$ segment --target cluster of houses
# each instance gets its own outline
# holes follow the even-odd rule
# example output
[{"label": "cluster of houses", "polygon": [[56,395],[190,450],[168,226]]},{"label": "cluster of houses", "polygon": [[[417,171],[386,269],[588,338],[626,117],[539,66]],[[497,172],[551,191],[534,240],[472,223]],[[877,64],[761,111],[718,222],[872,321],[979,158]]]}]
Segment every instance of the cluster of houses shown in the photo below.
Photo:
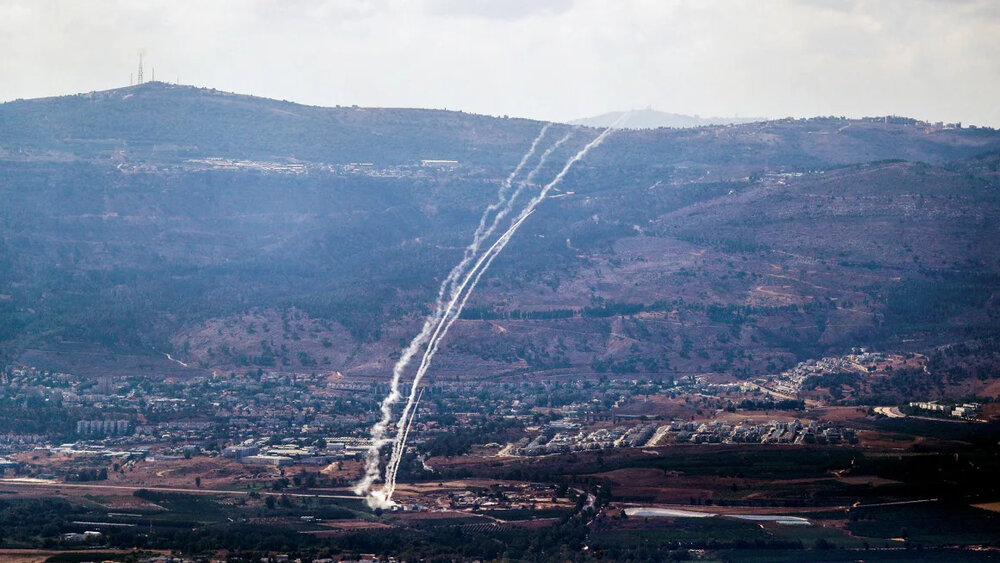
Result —
[{"label": "cluster of houses", "polygon": [[512,445],[510,452],[516,455],[534,456],[575,451],[607,449],[618,447],[639,447],[647,445],[657,429],[657,424],[621,425],[609,428],[602,428],[591,431],[571,432],[580,424],[557,421],[548,425],[547,431],[533,438],[526,437]]},{"label": "cluster of houses", "polygon": [[836,423],[813,421],[770,421],[763,423],[755,423],[749,419],[741,423],[734,423],[719,421],[673,421],[668,424],[642,423],[635,425],[624,425],[587,431],[572,432],[563,425],[550,424],[545,431],[534,437],[525,437],[510,446],[508,452],[514,455],[534,456],[585,450],[594,450],[624,447],[649,447],[673,442],[678,443],[716,444],[727,443],[794,444],[826,444],[857,443],[855,430]]},{"label": "cluster of houses", "polygon": [[734,424],[717,421],[700,423],[692,422],[673,422],[666,436],[676,442],[707,443],[813,444],[825,444],[856,443],[857,439],[854,430],[834,423],[814,421],[804,423],[798,420],[790,421],[770,421],[763,423],[756,423],[748,419],[742,423]]},{"label": "cluster of houses", "polygon": [[368,447],[368,440],[351,437],[335,437],[326,439],[322,447],[314,445],[304,446],[288,440],[276,445],[266,445],[266,440],[248,440],[240,444],[225,448],[222,452],[223,457],[231,458],[245,464],[256,465],[284,466],[295,465],[326,465],[334,461],[358,457],[364,454]]},{"label": "cluster of houses", "polygon": [[852,373],[865,374],[875,369],[877,365],[890,359],[888,355],[882,353],[870,352],[862,348],[852,349],[852,354],[838,357],[825,357],[821,359],[801,362],[791,369],[771,377],[767,383],[770,388],[777,392],[792,395],[798,394],[807,379],[829,373],[848,372]]},{"label": "cluster of houses", "polygon": [[980,403],[946,404],[942,404],[935,401],[929,402],[910,402],[909,407],[915,409],[932,413],[938,413],[958,418],[968,419],[976,417],[980,413],[982,406]]},{"label": "cluster of houses", "polygon": [[126,420],[78,420],[76,426],[76,433],[85,436],[122,436],[128,434],[130,430],[130,423]]}]

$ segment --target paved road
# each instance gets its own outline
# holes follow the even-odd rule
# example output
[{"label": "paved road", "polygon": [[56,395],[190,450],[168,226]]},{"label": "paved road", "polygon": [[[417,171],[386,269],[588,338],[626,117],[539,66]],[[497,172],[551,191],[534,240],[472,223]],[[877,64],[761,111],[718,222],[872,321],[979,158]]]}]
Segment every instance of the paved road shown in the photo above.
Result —
[{"label": "paved road", "polygon": [[905,418],[907,415],[901,412],[899,408],[895,406],[879,406],[874,409],[877,414],[883,415],[889,418]]},{"label": "paved road", "polygon": [[913,504],[937,502],[939,498],[930,498],[924,499],[890,502],[869,504],[863,504],[859,500],[852,505],[852,508],[863,508],[880,507]]},{"label": "paved road", "polygon": [[[170,492],[194,494],[233,495],[242,496],[248,495],[250,491],[217,490],[212,489],[141,486],[114,485],[85,483],[72,483],[37,481],[30,481],[15,479],[0,479],[0,485],[9,486],[19,486],[29,488],[43,487],[48,488],[70,488],[112,490],[132,493],[141,489],[157,492]],[[318,498],[358,500],[362,498],[354,495],[340,495],[313,493],[274,492],[261,490],[257,491],[260,495]]]}]

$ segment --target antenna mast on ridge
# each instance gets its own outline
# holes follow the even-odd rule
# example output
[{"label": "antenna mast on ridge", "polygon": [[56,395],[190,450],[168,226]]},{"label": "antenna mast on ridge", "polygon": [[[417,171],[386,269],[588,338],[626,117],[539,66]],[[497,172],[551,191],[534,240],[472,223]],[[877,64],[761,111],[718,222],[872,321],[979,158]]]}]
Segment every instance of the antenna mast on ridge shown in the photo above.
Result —
[{"label": "antenna mast on ridge", "polygon": [[143,61],[144,49],[139,49],[138,54],[139,60],[137,78],[137,85],[140,85],[144,83],[143,70]]}]

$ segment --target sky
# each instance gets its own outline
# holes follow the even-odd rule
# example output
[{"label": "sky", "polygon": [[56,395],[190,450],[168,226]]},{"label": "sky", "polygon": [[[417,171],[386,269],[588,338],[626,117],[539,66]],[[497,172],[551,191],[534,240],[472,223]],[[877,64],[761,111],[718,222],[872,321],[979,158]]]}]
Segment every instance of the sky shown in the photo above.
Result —
[{"label": "sky", "polygon": [[345,105],[444,108],[478,113],[563,121],[612,111],[645,108],[699,116],[782,117],[903,115],[920,119],[1000,127],[1000,0],[187,0],[0,0],[0,101],[67,94],[127,86],[137,67],[137,49],[145,49],[145,78],[192,85],[323,106]]}]

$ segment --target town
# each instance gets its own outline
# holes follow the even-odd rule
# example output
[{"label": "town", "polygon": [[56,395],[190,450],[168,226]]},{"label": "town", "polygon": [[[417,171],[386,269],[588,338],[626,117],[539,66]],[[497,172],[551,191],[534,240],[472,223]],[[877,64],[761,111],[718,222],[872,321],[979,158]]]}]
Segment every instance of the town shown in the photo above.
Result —
[{"label": "town", "polygon": [[[8,414],[0,423],[0,467],[10,475],[79,479],[76,463],[61,473],[32,451],[91,460],[93,472],[116,464],[187,459],[200,456],[228,458],[246,465],[326,467],[333,463],[361,459],[370,446],[368,433],[387,385],[362,379],[350,380],[336,372],[287,373],[255,369],[156,381],[138,377],[102,377],[94,380],[22,366],[8,366],[3,370],[0,402]],[[824,364],[834,371],[861,361],[887,362],[887,355],[868,354],[812,363],[762,383],[770,386],[706,376],[659,380],[612,377],[576,381],[564,379],[499,382],[432,382],[426,387],[413,430],[412,449],[424,456],[463,455],[473,450],[488,457],[535,456],[583,451],[668,446],[672,444],[858,444],[857,430],[843,421],[811,417],[806,402],[791,395],[811,376],[822,376]],[[891,408],[909,411],[944,411],[937,403],[912,403]],[[981,405],[968,404],[954,408],[965,418],[972,418]],[[453,430],[455,424],[482,430],[473,438]],[[797,381],[795,389],[785,381]]]}]

